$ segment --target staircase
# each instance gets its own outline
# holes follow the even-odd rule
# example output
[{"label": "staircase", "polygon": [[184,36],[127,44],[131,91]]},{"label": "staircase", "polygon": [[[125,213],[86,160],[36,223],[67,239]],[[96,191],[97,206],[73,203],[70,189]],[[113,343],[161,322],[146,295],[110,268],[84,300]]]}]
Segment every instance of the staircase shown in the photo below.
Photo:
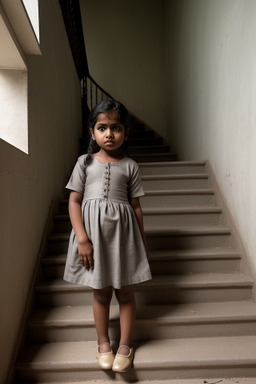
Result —
[{"label": "staircase", "polygon": [[[37,306],[29,321],[27,343],[16,365],[17,383],[32,382],[70,383],[81,382],[87,383],[120,382],[169,383],[196,384],[216,382],[203,380],[209,378],[256,377],[256,306],[252,299],[253,281],[240,271],[242,254],[232,228],[226,225],[227,219],[224,214],[206,162],[175,162],[170,150],[155,133],[138,124],[130,141],[131,156],[140,162],[141,176],[146,196],[141,199],[144,215],[144,223],[150,249],[153,280],[136,286],[137,319],[134,337],[136,352],[133,370],[125,374],[115,374],[111,371],[100,371],[96,361],[96,333],[94,327],[92,309],[92,291],[88,288],[65,283],[62,279],[70,229],[66,199],[60,202],[58,214],[55,218],[55,231],[49,238],[48,251],[42,262],[43,276],[36,288]],[[119,340],[118,304],[112,300],[110,332],[112,340]]]}]

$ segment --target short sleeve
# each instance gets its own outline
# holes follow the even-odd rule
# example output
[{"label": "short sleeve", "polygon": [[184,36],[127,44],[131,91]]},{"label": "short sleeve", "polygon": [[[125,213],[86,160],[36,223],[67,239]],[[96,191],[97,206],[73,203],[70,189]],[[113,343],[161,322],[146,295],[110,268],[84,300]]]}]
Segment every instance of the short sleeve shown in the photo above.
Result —
[{"label": "short sleeve", "polygon": [[145,195],[142,185],[140,176],[139,167],[136,162],[134,165],[131,177],[128,184],[128,197],[130,198],[134,198],[141,197]]},{"label": "short sleeve", "polygon": [[84,161],[85,163],[85,155],[79,157],[77,162],[74,168],[68,183],[65,187],[70,190],[75,191],[83,195],[84,194],[84,190],[86,178],[85,166]]}]

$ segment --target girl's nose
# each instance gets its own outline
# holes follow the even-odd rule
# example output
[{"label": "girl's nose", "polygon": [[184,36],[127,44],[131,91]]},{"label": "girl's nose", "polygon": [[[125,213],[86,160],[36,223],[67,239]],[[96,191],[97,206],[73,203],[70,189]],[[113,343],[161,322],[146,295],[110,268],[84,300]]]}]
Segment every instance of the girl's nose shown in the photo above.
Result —
[{"label": "girl's nose", "polygon": [[113,136],[112,132],[110,128],[109,127],[106,131],[106,137],[108,137],[108,138]]}]

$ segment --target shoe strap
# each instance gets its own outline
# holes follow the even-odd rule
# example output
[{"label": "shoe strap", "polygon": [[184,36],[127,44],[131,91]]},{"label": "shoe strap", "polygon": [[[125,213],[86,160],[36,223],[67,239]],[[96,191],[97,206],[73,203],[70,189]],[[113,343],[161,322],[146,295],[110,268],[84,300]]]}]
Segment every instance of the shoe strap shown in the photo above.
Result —
[{"label": "shoe strap", "polygon": [[127,355],[120,355],[123,356],[129,357],[131,353],[132,349],[132,347],[130,348],[129,346],[125,345],[119,345],[119,346],[118,351],[119,349],[119,348],[124,347],[128,349],[129,350],[129,354]]},{"label": "shoe strap", "polygon": [[103,341],[102,343],[98,344],[98,351],[100,354],[99,350],[100,346],[104,344],[108,344],[110,348],[111,351],[111,346],[109,342],[107,341]]}]

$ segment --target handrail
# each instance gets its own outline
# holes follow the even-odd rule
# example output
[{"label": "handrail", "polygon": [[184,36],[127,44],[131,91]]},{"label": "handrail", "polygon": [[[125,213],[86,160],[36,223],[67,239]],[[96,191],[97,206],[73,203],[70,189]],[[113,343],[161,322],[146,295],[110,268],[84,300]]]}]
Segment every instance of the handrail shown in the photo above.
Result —
[{"label": "handrail", "polygon": [[79,1],[80,0],[59,0],[60,5],[67,34],[73,58],[76,68],[78,76],[80,80],[89,74],[88,64],[85,46],[84,39]]},{"label": "handrail", "polygon": [[92,77],[89,72],[87,57],[84,39],[79,0],[59,0],[68,37],[72,53],[78,76],[81,82],[82,103],[83,113],[83,123],[84,129],[87,124],[87,116],[89,111],[100,101],[106,99],[113,99],[113,97],[100,86]]}]

